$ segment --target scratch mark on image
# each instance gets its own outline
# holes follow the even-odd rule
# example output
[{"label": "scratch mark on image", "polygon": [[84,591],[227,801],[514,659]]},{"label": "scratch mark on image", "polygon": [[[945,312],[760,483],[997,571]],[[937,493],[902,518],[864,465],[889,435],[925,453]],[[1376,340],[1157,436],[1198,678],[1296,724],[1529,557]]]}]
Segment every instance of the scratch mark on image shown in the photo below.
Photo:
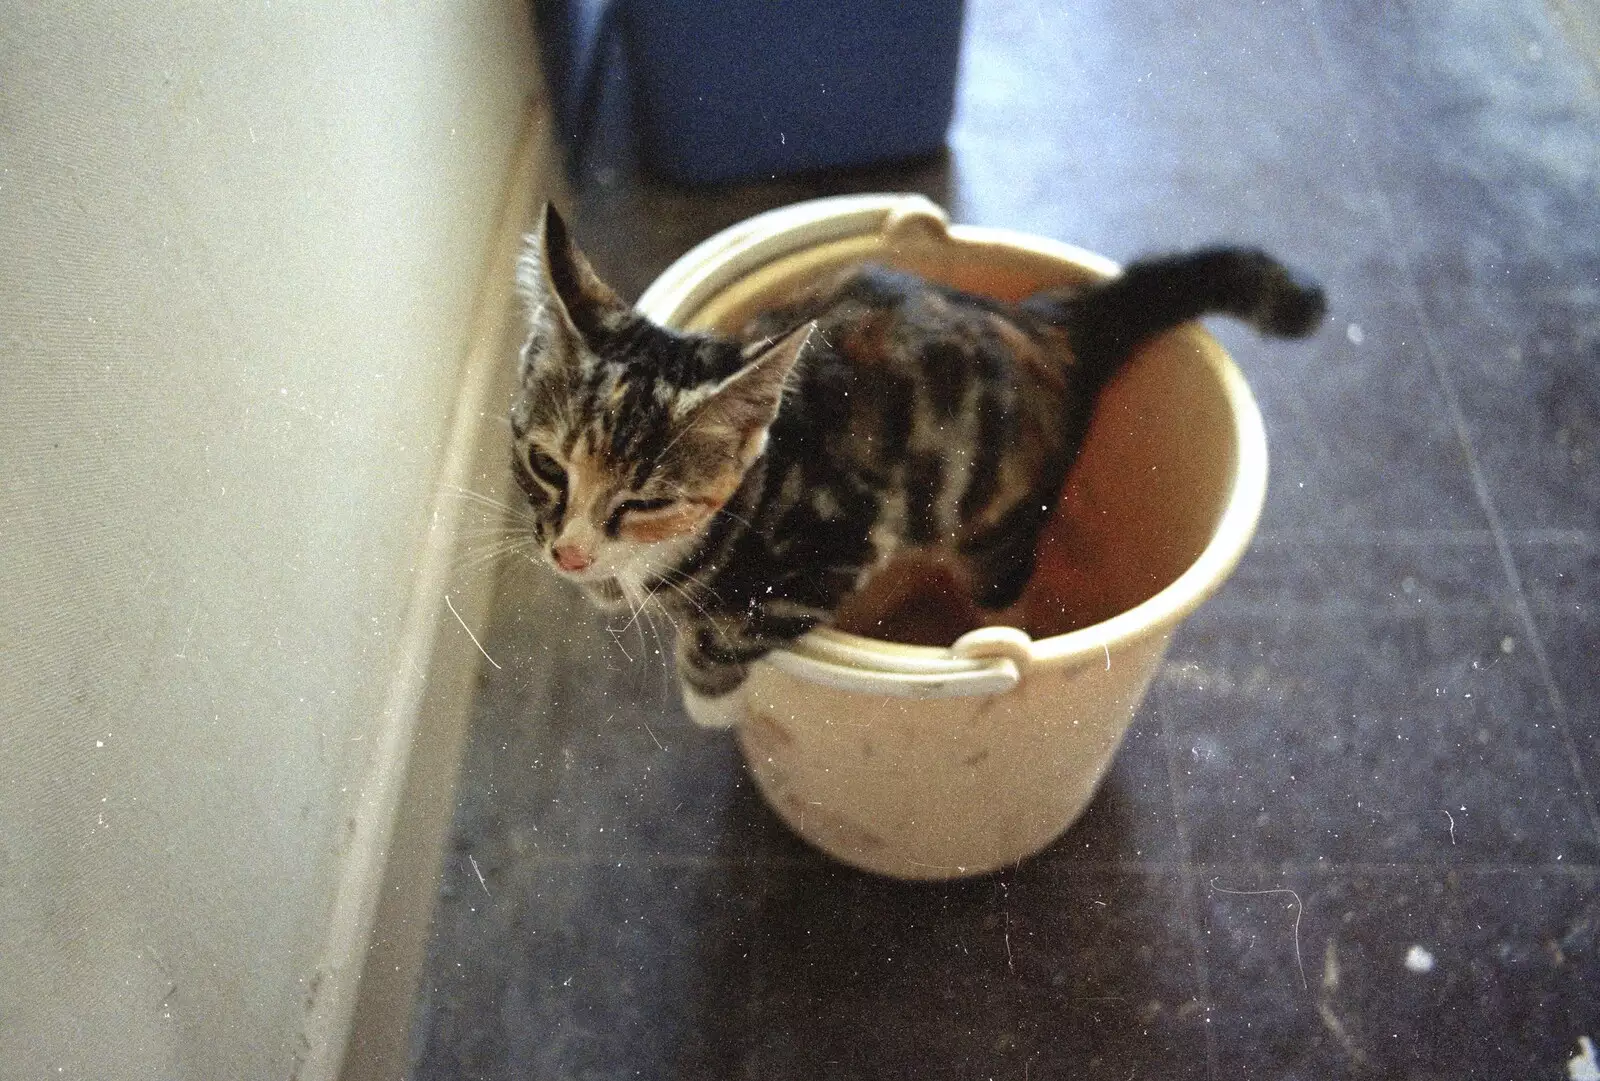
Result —
[{"label": "scratch mark on image", "polygon": [[469,854],[469,862],[482,888],[487,896],[492,896],[488,890],[485,879],[474,857]]},{"label": "scratch mark on image", "polygon": [[186,658],[188,645],[192,639],[194,629],[198,616],[198,607],[192,615],[187,627],[184,639],[179,651],[175,655],[176,658]]},{"label": "scratch mark on image", "polygon": [[1261,896],[1277,894],[1288,894],[1293,898],[1296,910],[1294,925],[1294,950],[1303,989],[1308,990],[1308,983],[1306,979],[1299,938],[1300,925],[1303,914],[1303,904],[1297,892],[1285,887],[1261,890],[1236,890],[1218,886],[1214,877],[1210,883],[1212,890],[1219,893],[1242,896]]},{"label": "scratch mark on image", "polygon": [[619,649],[628,660],[630,664],[633,663],[633,658],[622,644],[618,631],[608,625],[605,629],[611,636]]},{"label": "scratch mark on image", "polygon": [[1448,809],[1444,809],[1443,813],[1445,814],[1449,822],[1449,834],[1452,845],[1456,845],[1455,826],[1455,822],[1452,814]]},{"label": "scratch mark on image", "polygon": [[447,592],[444,597],[451,613],[486,660],[497,669],[502,669],[501,665],[490,656],[455,608]]}]

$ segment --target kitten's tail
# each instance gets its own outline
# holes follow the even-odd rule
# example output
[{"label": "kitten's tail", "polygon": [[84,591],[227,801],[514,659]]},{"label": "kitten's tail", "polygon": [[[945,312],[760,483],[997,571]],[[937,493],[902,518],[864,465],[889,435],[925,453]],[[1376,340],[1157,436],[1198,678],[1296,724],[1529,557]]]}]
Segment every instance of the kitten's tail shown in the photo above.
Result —
[{"label": "kitten's tail", "polygon": [[1321,287],[1257,249],[1211,248],[1174,256],[1147,259],[1131,263],[1120,276],[1067,296],[1047,292],[1029,300],[1024,306],[1066,330],[1078,363],[1101,382],[1114,374],[1143,340],[1186,322],[1210,314],[1230,314],[1270,337],[1303,338],[1316,331],[1327,311],[1326,300]]}]

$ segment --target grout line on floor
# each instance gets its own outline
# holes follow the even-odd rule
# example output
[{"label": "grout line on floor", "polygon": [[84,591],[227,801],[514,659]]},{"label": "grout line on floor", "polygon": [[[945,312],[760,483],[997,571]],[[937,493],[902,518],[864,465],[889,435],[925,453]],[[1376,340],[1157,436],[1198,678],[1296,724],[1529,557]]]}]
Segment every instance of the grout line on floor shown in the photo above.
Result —
[{"label": "grout line on floor", "polygon": [[[1454,861],[1430,859],[1388,862],[1344,861],[1317,859],[1302,862],[1277,860],[1188,862],[1130,861],[1056,861],[1054,866],[1080,873],[1159,877],[1192,874],[1198,877],[1219,873],[1350,874],[1392,875],[1415,874],[1535,874],[1552,873],[1586,875],[1600,873],[1600,862],[1573,860],[1525,862],[1481,862],[1468,859]],[[740,859],[733,857],[661,856],[603,852],[599,853],[550,855],[528,854],[518,859],[528,867],[583,867],[622,864],[669,870],[720,869],[746,866],[760,870],[823,867],[840,873],[883,882],[895,881],[855,870],[820,856]],[[1049,848],[1042,853],[1019,863],[1023,875],[1053,862]],[[904,882],[908,888],[936,888],[942,885],[983,881],[983,875],[964,880]],[[1187,829],[1180,828],[1180,845],[1187,845]]]},{"label": "grout line on floor", "polygon": [[[1323,546],[1369,547],[1374,546],[1411,547],[1495,547],[1495,535],[1491,530],[1412,529],[1342,530],[1301,529],[1283,529],[1261,531],[1254,540],[1262,547]],[[1600,534],[1584,529],[1537,528],[1506,531],[1506,537],[1512,544],[1528,547],[1569,547],[1586,549],[1600,547]]]},{"label": "grout line on floor", "polygon": [[[780,869],[824,867],[842,874],[883,881],[893,880],[857,870],[822,856],[752,857],[642,854],[634,851],[596,852],[566,852],[550,854],[531,852],[519,857],[519,861],[529,866],[586,867],[620,863],[659,869],[715,869],[737,867]],[[1184,867],[1178,863],[1155,861],[1059,861],[1075,870],[1096,873],[1159,876],[1183,873]],[[962,881],[982,881],[982,875],[967,879],[907,881],[906,885],[932,887]],[[1050,861],[1050,852],[1047,848],[1042,854],[1020,862],[1024,869]],[[991,874],[997,874],[1013,866],[1009,864]]]},{"label": "grout line on floor", "polygon": [[1430,876],[1507,876],[1537,874],[1555,874],[1584,877],[1600,874],[1600,864],[1582,861],[1543,862],[1522,864],[1421,861],[1413,863],[1324,862],[1311,863],[1256,862],[1250,863],[1209,862],[1195,865],[1196,873],[1202,876],[1274,873],[1284,875],[1323,877],[1334,875],[1367,875],[1376,877],[1413,875]]},{"label": "grout line on floor", "polygon": [[1180,856],[1181,891],[1185,925],[1190,941],[1192,962],[1195,968],[1197,991],[1205,1019],[1204,1038],[1208,1081],[1218,1081],[1219,1056],[1215,1031],[1209,969],[1206,961],[1199,916],[1200,904],[1198,898],[1199,876],[1193,860],[1187,817],[1184,808],[1180,784],[1176,741],[1168,710],[1157,707],[1159,713],[1171,800]]},{"label": "grout line on floor", "polygon": [[765,1031],[766,983],[766,936],[760,933],[762,927],[761,916],[768,903],[773,878],[765,865],[757,865],[755,890],[756,908],[751,917],[753,931],[747,968],[748,991],[749,996],[746,1006],[746,1044],[743,1065],[745,1081],[762,1081],[762,1044],[759,1036]]},{"label": "grout line on floor", "polygon": [[1388,235],[1406,299],[1417,319],[1425,353],[1443,397],[1480,506],[1485,515],[1518,618],[1533,655],[1554,714],[1573,776],[1577,782],[1593,840],[1600,843],[1600,805],[1583,767],[1564,698],[1554,676],[1544,638],[1534,618],[1511,547],[1509,532],[1489,489],[1454,382],[1446,368],[1433,324],[1426,310],[1411,260],[1406,257],[1393,206],[1378,181],[1369,149],[1355,125],[1349,90],[1336,68],[1323,28],[1320,0],[1309,0],[1307,9],[1314,44],[1324,71],[1335,91],[1345,99],[1349,136],[1362,177]]}]

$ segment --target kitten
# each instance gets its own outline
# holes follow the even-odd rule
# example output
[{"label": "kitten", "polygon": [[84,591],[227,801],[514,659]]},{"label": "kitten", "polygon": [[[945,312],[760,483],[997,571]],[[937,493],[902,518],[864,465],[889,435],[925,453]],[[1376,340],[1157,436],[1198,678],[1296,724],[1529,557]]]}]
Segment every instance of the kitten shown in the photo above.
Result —
[{"label": "kitten", "polygon": [[631,310],[590,268],[555,210],[547,205],[541,228],[517,268],[532,314],[512,416],[514,473],[533,510],[534,532],[550,564],[604,607],[660,600],[678,625],[677,665],[689,713],[702,725],[731,725],[742,711],[739,693],[750,663],[831,619],[842,599],[900,547],[941,548],[963,571],[979,607],[1001,609],[1016,601],[1033,570],[1035,537],[1053,508],[1087,429],[1097,393],[1141,341],[1208,312],[1231,314],[1271,336],[1306,337],[1326,313],[1323,293],[1259,251],[1222,248],[1135,263],[1116,279],[1077,289],[1045,290],[1016,305],[971,295],[875,266],[853,271],[758,319],[735,340],[667,330]]}]

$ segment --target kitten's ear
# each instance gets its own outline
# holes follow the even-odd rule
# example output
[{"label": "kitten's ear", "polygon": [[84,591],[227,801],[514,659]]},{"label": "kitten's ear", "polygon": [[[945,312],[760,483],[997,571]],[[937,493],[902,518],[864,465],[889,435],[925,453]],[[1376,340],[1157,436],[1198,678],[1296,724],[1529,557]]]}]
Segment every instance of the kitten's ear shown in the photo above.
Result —
[{"label": "kitten's ear", "polygon": [[733,430],[739,439],[742,457],[748,462],[763,450],[767,429],[777,416],[786,382],[803,353],[816,327],[815,321],[809,321],[771,341],[748,348],[745,353],[753,356],[746,365],[717,385],[692,407],[699,421]]},{"label": "kitten's ear", "polygon": [[552,203],[545,204],[538,233],[532,237],[517,264],[517,283],[535,315],[553,308],[563,317],[566,325],[590,342],[612,328],[628,313],[628,306],[597,275],[573,242],[565,222]]}]

